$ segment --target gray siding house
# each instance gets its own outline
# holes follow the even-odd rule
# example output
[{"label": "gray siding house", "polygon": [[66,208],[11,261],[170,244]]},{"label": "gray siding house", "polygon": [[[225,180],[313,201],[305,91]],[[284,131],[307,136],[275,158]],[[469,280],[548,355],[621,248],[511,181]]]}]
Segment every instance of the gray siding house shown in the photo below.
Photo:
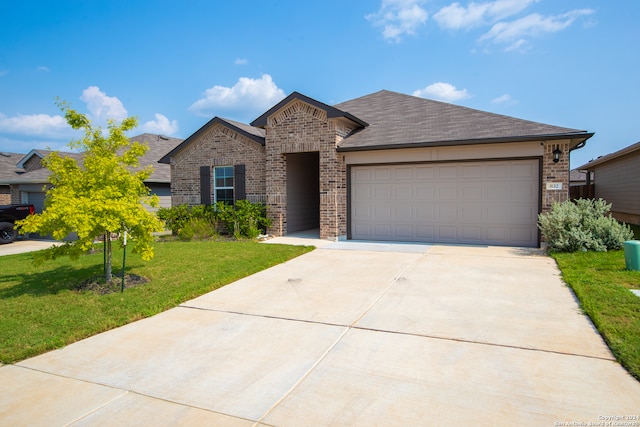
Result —
[{"label": "gray siding house", "polygon": [[536,221],[538,213],[548,210],[554,201],[563,202],[569,195],[569,156],[571,151],[582,147],[593,134],[586,131],[538,123],[384,90],[332,106],[294,92],[248,125],[215,117],[159,161],[171,165],[172,204],[201,204],[242,199],[265,202],[271,223],[269,232],[275,235],[286,235],[305,229],[319,229],[320,238],[522,246],[535,247],[541,243]]},{"label": "gray siding house", "polygon": [[[48,184],[48,179],[51,172],[43,166],[42,159],[51,151],[34,149],[27,154],[12,155],[10,160],[13,164],[13,168],[8,165],[7,173],[0,173],[0,192],[9,191],[8,203],[15,204],[25,203],[34,204],[37,212],[41,212],[44,206],[45,194],[45,188]],[[158,195],[160,199],[160,207],[170,207],[171,203],[170,179],[170,170],[167,165],[159,164],[158,160],[168,151],[180,144],[184,140],[152,134],[143,134],[129,139],[148,144],[150,150],[139,160],[142,167],[150,165],[154,166],[154,172],[145,183],[151,190],[152,194]],[[72,157],[79,161],[83,158],[81,153],[59,152],[63,156]]]},{"label": "gray siding house", "polygon": [[596,198],[601,198],[612,204],[612,215],[620,221],[640,225],[640,142],[639,142],[612,153],[598,158],[576,169],[592,173]]}]

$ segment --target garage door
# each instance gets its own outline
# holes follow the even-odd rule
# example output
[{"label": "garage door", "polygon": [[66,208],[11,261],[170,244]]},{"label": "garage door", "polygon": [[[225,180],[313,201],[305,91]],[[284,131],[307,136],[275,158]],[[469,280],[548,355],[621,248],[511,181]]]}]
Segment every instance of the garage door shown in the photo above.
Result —
[{"label": "garage door", "polygon": [[523,246],[533,247],[538,245],[537,219],[539,200],[539,163],[537,159],[496,161],[360,166],[351,167],[351,193],[350,202],[351,238],[358,240],[410,241],[441,243]]}]

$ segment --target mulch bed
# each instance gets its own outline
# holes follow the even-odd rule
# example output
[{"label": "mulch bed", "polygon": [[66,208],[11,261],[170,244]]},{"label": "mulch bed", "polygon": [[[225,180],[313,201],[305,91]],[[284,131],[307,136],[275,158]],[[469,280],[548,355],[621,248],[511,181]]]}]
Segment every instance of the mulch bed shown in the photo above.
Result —
[{"label": "mulch bed", "polygon": [[[117,292],[121,292],[122,286],[122,276],[113,275],[112,280],[108,283],[106,283],[103,276],[91,278],[81,283],[73,289],[79,292],[91,291],[103,295]],[[150,281],[147,278],[133,274],[126,274],[124,288],[130,288],[142,285]]]}]

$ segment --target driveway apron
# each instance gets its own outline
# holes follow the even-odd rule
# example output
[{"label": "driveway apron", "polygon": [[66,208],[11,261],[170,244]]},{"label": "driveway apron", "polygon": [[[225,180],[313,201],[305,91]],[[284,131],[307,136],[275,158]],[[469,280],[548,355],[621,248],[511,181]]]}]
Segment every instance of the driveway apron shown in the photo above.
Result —
[{"label": "driveway apron", "polygon": [[342,243],[331,244],[187,302],[174,309],[21,362],[0,367],[0,425],[220,425],[224,426],[425,425],[571,425],[565,423],[597,423],[609,416],[640,415],[640,384],[620,367],[561,279],[554,261],[535,250],[514,248]]}]

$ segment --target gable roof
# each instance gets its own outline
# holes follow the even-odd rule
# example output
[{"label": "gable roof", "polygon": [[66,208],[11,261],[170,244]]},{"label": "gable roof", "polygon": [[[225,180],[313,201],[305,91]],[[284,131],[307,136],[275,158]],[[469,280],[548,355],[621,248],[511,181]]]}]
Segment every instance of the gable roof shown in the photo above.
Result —
[{"label": "gable roof", "polygon": [[[34,157],[38,157],[38,158],[43,159],[55,150],[36,149],[32,149],[30,152],[23,156],[17,165],[18,168],[23,169],[27,161]],[[70,152],[56,151],[65,157],[70,157],[78,160],[82,158],[82,154],[80,153]]]},{"label": "gable roof", "polygon": [[4,152],[0,152],[0,180],[5,180],[12,179],[16,177],[25,171],[17,167],[18,162],[25,156],[24,154]]},{"label": "gable roof", "polygon": [[589,161],[588,163],[578,167],[575,169],[584,170],[593,170],[595,167],[603,164],[628,154],[630,154],[640,150],[640,142],[636,143],[615,152],[600,157],[594,160]]},{"label": "gable roof", "polygon": [[362,127],[366,127],[368,124],[359,118],[345,111],[328,105],[308,97],[298,92],[295,91],[288,96],[266,112],[252,122],[251,123],[252,126],[264,128],[267,124],[267,118],[288,104],[295,99],[298,99],[315,107],[326,111],[329,119],[334,118],[343,117],[352,121]]},{"label": "gable roof", "polygon": [[482,111],[460,106],[384,90],[335,105],[338,109],[349,112],[370,124],[369,126],[352,134],[343,140],[339,147],[339,151],[349,151],[427,146],[439,146],[507,142],[562,139],[571,138],[576,140],[574,146],[589,139],[594,134],[587,131],[549,125]]},{"label": "gable roof", "polygon": [[149,148],[143,157],[140,158],[140,168],[152,165],[154,169],[151,175],[145,182],[150,183],[171,183],[170,166],[158,163],[161,158],[169,151],[174,149],[182,143],[182,139],[153,134],[146,133],[141,135],[130,138],[131,141],[136,141],[142,143],[147,144]]},{"label": "gable roof", "polygon": [[[170,173],[170,165],[157,164],[162,155],[175,147],[182,142],[182,139],[168,137],[160,135],[146,133],[137,136],[131,137],[129,141],[135,141],[148,144],[149,148],[143,157],[140,158],[140,167],[153,166],[154,170],[150,177],[144,182],[148,183],[161,183],[170,184],[171,180]],[[36,169],[26,173],[22,168],[26,161],[35,156],[43,158],[53,151],[47,150],[34,149],[26,155],[19,155],[21,160],[15,164],[20,166],[17,173],[5,179],[0,174],[0,182],[4,184],[47,184],[51,171],[45,168]],[[77,160],[81,161],[84,153],[80,153],[57,151],[63,157],[71,157]]]},{"label": "gable roof", "polygon": [[157,161],[163,164],[169,164],[172,157],[193,141],[206,132],[213,126],[216,124],[220,124],[231,129],[264,146],[265,144],[265,130],[249,125],[231,120],[222,118],[216,116],[204,125],[193,134],[169,151],[165,151],[164,156],[160,157]]}]

